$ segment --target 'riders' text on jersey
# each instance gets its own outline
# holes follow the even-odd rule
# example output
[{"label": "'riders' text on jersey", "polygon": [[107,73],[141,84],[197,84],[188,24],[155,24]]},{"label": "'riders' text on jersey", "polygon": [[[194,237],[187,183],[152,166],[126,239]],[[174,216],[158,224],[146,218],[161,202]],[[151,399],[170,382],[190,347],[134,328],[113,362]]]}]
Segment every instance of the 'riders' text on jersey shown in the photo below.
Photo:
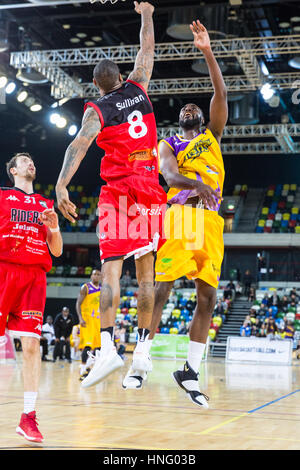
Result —
[{"label": "'riders' text on jersey", "polygon": [[39,214],[48,208],[53,208],[53,201],[48,199],[37,193],[28,194],[18,188],[0,188],[0,202],[1,206],[0,219],[0,262],[10,263],[40,267],[47,272],[51,269],[52,261],[46,241],[47,235],[47,228],[39,219]]}]

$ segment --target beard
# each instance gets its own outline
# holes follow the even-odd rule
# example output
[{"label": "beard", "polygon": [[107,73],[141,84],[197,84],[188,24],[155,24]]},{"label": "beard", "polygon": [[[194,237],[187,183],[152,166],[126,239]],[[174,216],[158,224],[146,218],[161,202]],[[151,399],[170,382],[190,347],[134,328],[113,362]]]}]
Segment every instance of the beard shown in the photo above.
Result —
[{"label": "beard", "polygon": [[36,172],[32,172],[28,171],[26,174],[26,180],[30,182],[33,182],[36,178]]},{"label": "beard", "polygon": [[196,128],[200,128],[203,122],[200,116],[196,116],[198,117],[190,119],[185,119],[179,120],[179,125],[182,129],[186,130],[190,130]]}]

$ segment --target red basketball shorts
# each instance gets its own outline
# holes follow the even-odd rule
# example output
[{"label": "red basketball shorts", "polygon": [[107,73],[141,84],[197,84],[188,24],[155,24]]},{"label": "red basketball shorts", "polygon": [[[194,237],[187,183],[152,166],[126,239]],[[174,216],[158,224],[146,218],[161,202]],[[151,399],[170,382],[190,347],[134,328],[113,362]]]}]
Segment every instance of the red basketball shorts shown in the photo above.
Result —
[{"label": "red basketball shorts", "polygon": [[101,262],[104,262],[122,257],[127,258],[132,255],[138,258],[151,251],[156,251],[159,241],[162,236],[163,224],[167,198],[166,194],[159,184],[145,178],[135,176],[131,176],[108,184],[102,187],[99,199],[99,219],[98,232]]},{"label": "red basketball shorts", "polygon": [[17,336],[30,336],[40,338],[43,321],[43,316],[46,298],[46,292],[47,284],[45,271],[38,267],[22,266],[11,263],[0,263],[0,337],[5,335],[6,328],[13,334]]}]

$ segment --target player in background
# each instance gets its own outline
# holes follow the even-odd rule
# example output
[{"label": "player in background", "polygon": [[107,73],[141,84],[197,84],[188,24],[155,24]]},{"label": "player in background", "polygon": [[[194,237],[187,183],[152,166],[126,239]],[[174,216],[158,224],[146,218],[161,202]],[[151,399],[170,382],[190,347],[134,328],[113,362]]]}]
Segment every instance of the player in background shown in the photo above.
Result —
[{"label": "player in background", "polygon": [[97,355],[101,346],[100,329],[101,324],[100,319],[101,272],[100,270],[94,269],[91,275],[90,282],[83,284],[80,289],[76,304],[76,309],[80,325],[80,347],[82,350],[81,357],[80,376],[80,380],[83,380],[94,362],[94,355],[90,354],[92,352]]},{"label": "player in background", "polygon": [[[140,48],[136,58],[134,69],[124,83],[118,67],[113,61],[103,60],[94,69],[94,83],[101,95],[98,100],[86,103],[81,130],[66,151],[64,162],[56,187],[58,206],[64,216],[72,222],[76,220],[76,207],[69,199],[67,187],[94,139],[105,152],[101,162],[101,177],[107,184],[102,186],[99,201],[99,237],[102,279],[100,304],[101,320],[101,352],[88,376],[82,382],[82,386],[87,387],[97,383],[113,371],[123,365],[123,361],[114,348],[114,330],[116,311],[120,302],[120,279],[124,258],[135,255],[136,276],[139,285],[137,310],[138,314],[138,340],[133,356],[132,366],[123,382],[124,388],[140,388],[146,371],[151,370],[152,366],[146,345],[148,339],[154,300],[154,252],[157,246],[166,199],[166,195],[159,183],[156,123],[152,105],[147,94],[148,85],[152,74],[154,59],[154,45],[153,6],[147,2],[134,2],[136,12],[141,15]],[[139,233],[138,224],[142,227]]]},{"label": "player in background", "polygon": [[175,280],[183,276],[195,280],[197,304],[189,330],[190,339],[187,360],[182,369],[174,372],[174,378],[179,386],[185,390],[191,400],[197,405],[208,408],[208,398],[199,391],[198,372],[205,348],[212,315],[216,302],[216,291],[219,281],[224,250],[223,237],[224,220],[218,214],[221,200],[225,171],[220,147],[221,139],[228,115],[226,87],[218,64],[211,49],[208,32],[199,20],[191,25],[195,45],[204,55],[209,71],[214,91],[210,104],[209,121],[205,127],[203,112],[197,105],[189,103],[180,110],[179,123],[183,135],[176,135],[161,141],[159,146],[160,166],[161,172],[169,187],[168,201],[171,206],[165,214],[165,234],[170,236],[158,251],[155,269],[156,274],[155,295],[155,303],[149,342],[150,346],[160,321],[163,307],[167,301]]},{"label": "player in background", "polygon": [[15,186],[0,188],[0,282],[1,286],[0,297],[0,337],[4,336],[6,327],[13,334],[21,338],[23,357],[24,408],[19,425],[15,431],[30,441],[42,442],[43,438],[37,427],[36,414],[35,408],[39,385],[41,364],[40,341],[46,297],[46,273],[51,269],[52,263],[50,253],[57,258],[62,254],[63,244],[58,222],[58,217],[53,207],[53,202],[34,191],[33,185],[36,175],[36,169],[31,156],[27,153],[17,153],[6,165],[8,176]]}]

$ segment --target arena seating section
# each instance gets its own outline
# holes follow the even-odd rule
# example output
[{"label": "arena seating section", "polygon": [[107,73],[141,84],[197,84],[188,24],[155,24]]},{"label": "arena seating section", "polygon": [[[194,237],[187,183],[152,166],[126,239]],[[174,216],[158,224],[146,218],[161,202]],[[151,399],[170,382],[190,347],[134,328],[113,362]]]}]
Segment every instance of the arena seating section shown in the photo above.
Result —
[{"label": "arena seating section", "polygon": [[297,190],[297,184],[279,184],[277,185],[272,185],[268,187],[262,209],[256,228],[256,233],[300,233],[300,219],[299,208],[295,204],[295,198]]},{"label": "arena seating section", "polygon": [[[296,340],[300,339],[300,292],[297,291],[298,299],[299,299],[294,306],[290,305],[287,307],[286,311],[275,305],[270,306],[276,324],[279,324],[280,320],[284,320],[292,322],[293,327],[295,331],[295,338]],[[291,289],[277,288],[261,288],[256,290],[256,298],[253,302],[250,308],[251,312],[255,311],[257,313],[260,309],[260,307],[267,293],[269,299],[275,290],[279,299],[282,300],[282,296],[287,296],[288,299]],[[255,324],[255,315],[251,315],[251,324]],[[280,334],[284,339],[284,331]]]},{"label": "arena seating section", "polygon": [[[98,223],[98,218],[96,213],[100,189],[100,186],[92,190],[88,191],[84,190],[83,186],[70,185],[69,188],[69,196],[71,201],[75,203],[78,209],[79,217],[78,221],[75,223],[70,222],[59,214],[61,230],[65,232],[94,232]],[[47,185],[35,184],[35,190],[43,194],[50,199],[56,199],[54,185],[52,184]]]}]

